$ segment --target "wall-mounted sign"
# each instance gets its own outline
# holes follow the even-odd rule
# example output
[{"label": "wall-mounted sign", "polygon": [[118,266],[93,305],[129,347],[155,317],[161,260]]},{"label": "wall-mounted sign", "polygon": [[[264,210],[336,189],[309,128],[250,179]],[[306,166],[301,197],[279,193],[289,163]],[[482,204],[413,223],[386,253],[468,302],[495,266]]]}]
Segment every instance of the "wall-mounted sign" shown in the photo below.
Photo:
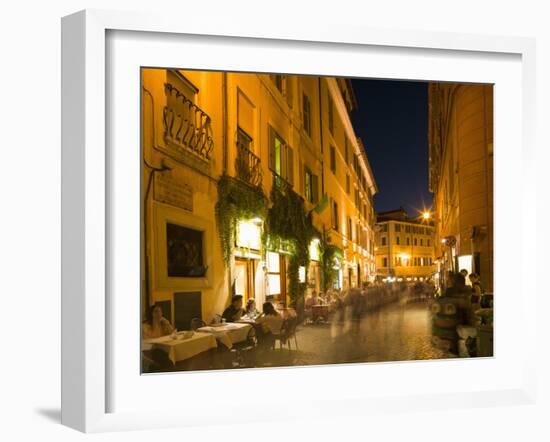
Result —
[{"label": "wall-mounted sign", "polygon": [[155,173],[154,184],[154,199],[157,201],[184,209],[193,212],[193,189],[189,184],[181,182],[173,177],[171,173],[167,172]]}]

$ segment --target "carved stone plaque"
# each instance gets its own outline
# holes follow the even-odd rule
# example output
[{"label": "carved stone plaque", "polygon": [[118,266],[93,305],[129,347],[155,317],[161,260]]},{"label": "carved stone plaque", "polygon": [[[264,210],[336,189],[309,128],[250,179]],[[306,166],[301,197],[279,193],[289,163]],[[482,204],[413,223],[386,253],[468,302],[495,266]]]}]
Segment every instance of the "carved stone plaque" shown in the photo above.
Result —
[{"label": "carved stone plaque", "polygon": [[157,201],[187,210],[193,212],[193,189],[189,184],[181,182],[173,177],[171,173],[166,172],[155,173],[154,184],[154,199]]}]

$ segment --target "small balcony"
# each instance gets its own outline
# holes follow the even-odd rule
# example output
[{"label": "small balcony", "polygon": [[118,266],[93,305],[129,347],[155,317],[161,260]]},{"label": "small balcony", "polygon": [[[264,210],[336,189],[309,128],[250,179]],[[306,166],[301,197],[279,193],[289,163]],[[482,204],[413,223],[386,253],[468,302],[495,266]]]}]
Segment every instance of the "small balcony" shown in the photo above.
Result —
[{"label": "small balcony", "polygon": [[211,120],[209,116],[188,98],[172,85],[168,83],[165,84],[166,104],[163,110],[163,118],[164,140],[169,147],[181,153],[190,153],[209,163],[214,143],[212,135]]},{"label": "small balcony", "polygon": [[252,186],[262,186],[262,171],[260,158],[253,153],[248,147],[249,143],[243,142],[240,135],[236,145],[235,170],[236,177],[242,181]]}]

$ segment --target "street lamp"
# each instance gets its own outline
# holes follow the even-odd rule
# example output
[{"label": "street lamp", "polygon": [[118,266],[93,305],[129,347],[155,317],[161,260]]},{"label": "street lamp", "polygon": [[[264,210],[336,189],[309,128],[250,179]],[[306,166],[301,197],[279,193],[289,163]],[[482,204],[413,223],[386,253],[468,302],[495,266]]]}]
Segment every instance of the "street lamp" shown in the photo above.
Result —
[{"label": "street lamp", "polygon": [[431,218],[431,213],[428,211],[424,211],[422,214],[422,218],[427,221],[428,220]]}]

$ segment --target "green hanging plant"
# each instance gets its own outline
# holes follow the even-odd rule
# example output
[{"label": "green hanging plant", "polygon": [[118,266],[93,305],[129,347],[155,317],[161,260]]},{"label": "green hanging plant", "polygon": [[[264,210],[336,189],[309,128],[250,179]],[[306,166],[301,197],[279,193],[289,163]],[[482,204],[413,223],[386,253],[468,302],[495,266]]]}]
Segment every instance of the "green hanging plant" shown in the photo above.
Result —
[{"label": "green hanging plant", "polygon": [[306,213],[303,198],[293,191],[289,184],[278,177],[274,177],[270,198],[272,205],[268,212],[266,224],[268,234],[267,247],[274,250],[283,250],[290,253],[288,270],[289,286],[289,294],[292,308],[296,306],[302,299],[307,284],[299,282],[299,269],[302,265],[307,268],[309,261],[309,244],[314,236],[318,234],[312,223],[311,213]]},{"label": "green hanging plant", "polygon": [[[254,217],[259,217],[265,220],[267,215],[268,201],[261,187],[248,185],[238,180],[227,175],[223,175],[218,182],[218,200],[215,207],[215,213],[224,262],[227,267],[229,267],[235,244],[235,235],[238,222],[242,220],[250,219]],[[262,235],[263,241],[266,235]]]},{"label": "green hanging plant", "polygon": [[329,243],[327,231],[323,230],[319,244],[319,252],[320,259],[319,263],[320,267],[321,285],[323,291],[325,292],[332,286],[334,278],[334,271],[333,267],[336,259],[341,259],[343,256],[343,251],[335,245]]}]

